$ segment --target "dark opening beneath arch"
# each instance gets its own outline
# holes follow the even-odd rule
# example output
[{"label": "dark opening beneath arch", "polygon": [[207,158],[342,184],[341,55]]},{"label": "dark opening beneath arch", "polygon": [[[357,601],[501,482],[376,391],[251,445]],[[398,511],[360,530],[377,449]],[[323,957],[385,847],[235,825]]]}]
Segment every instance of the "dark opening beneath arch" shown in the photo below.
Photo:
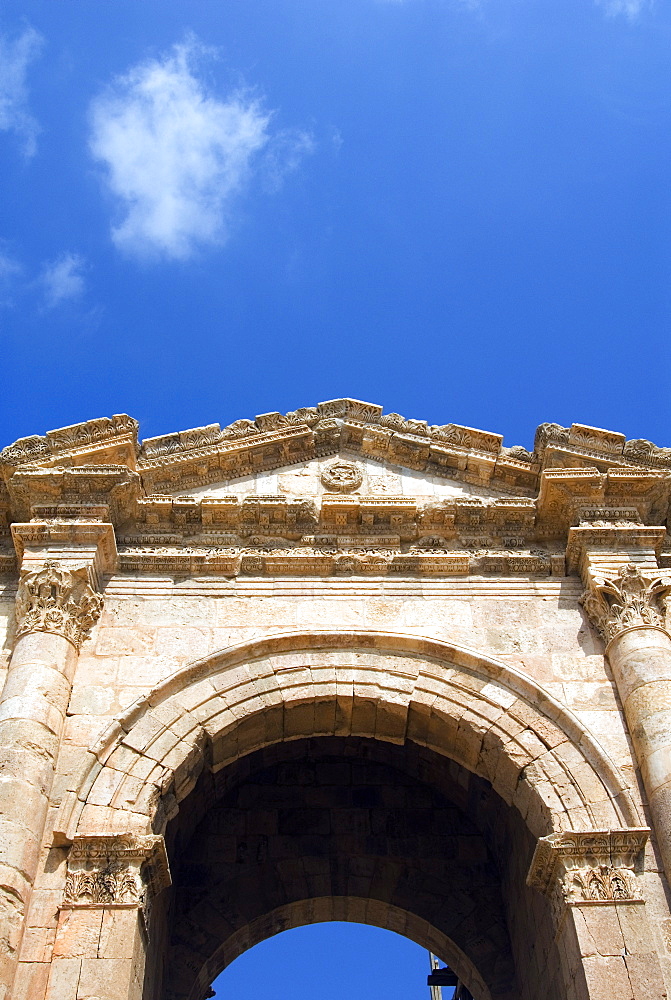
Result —
[{"label": "dark opening beneath arch", "polygon": [[[215,774],[206,769],[165,830],[173,876],[173,889],[159,898],[152,922],[152,943],[148,976],[153,985],[150,995],[172,1000],[201,1000],[221,971],[254,944],[293,927],[325,921],[355,921],[397,932],[438,955],[453,968],[478,1000],[517,1000],[525,996],[519,964],[529,961],[531,943],[550,916],[546,900],[524,884],[534,844],[521,816],[495,793],[489,784],[451,760],[410,742],[400,745],[367,738],[326,736],[278,743],[242,757]],[[545,969],[544,1000],[562,997],[558,957],[551,947],[541,959]],[[548,924],[545,940],[554,939]]]}]

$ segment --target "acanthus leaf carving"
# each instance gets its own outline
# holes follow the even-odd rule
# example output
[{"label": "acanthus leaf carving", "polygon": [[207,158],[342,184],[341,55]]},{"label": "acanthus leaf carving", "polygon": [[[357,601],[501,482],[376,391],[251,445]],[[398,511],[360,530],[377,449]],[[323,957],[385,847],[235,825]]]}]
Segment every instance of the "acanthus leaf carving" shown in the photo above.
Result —
[{"label": "acanthus leaf carving", "polygon": [[565,900],[570,903],[597,902],[615,902],[637,900],[641,898],[633,872],[625,868],[617,868],[605,864],[590,868],[569,870],[564,877],[562,889]]},{"label": "acanthus leaf carving", "polygon": [[636,874],[635,867],[649,835],[647,827],[615,830],[567,831],[539,838],[527,878],[527,884],[557,901],[570,905],[607,904],[643,901]]},{"label": "acanthus leaf carving", "polygon": [[76,837],[69,852],[63,904],[68,907],[127,906],[146,907],[150,899],[171,883],[170,874],[163,838],[159,836],[110,835]]},{"label": "acanthus leaf carving", "polygon": [[17,637],[30,632],[49,632],[63,636],[78,649],[87,637],[100,616],[103,604],[102,596],[93,589],[88,580],[88,572],[85,567],[67,568],[49,559],[37,570],[24,573],[20,580],[16,600]]},{"label": "acanthus leaf carving", "polygon": [[635,563],[629,563],[622,568],[619,576],[611,578],[594,575],[581,599],[581,603],[594,626],[607,643],[626,629],[638,626],[667,627],[667,598],[671,588],[671,577],[643,572]]}]

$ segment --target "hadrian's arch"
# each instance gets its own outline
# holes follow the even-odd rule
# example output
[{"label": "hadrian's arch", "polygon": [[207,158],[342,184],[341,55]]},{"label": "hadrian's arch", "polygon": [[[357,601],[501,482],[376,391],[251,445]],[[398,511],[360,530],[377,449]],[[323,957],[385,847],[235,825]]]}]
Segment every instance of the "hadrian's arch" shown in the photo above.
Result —
[{"label": "hadrian's arch", "polygon": [[323,920],[354,920],[398,931],[441,956],[477,1000],[641,1000],[666,996],[671,974],[671,918],[667,880],[671,865],[671,642],[666,614],[671,451],[593,427],[540,425],[533,450],[503,447],[500,436],[453,425],[432,427],[354,400],[336,400],[286,415],[274,414],[138,442],[136,421],[120,415],[21,440],[1,454],[6,543],[0,554],[7,625],[5,675],[0,708],[0,1000],[203,1000],[214,977],[244,950],[286,928]]}]

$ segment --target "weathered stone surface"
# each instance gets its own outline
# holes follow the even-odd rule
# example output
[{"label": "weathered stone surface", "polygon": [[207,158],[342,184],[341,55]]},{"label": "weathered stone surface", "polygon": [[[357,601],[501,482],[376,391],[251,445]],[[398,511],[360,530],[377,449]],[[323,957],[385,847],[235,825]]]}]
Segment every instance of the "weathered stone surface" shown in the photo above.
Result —
[{"label": "weathered stone surface", "polygon": [[434,427],[356,400],[334,400],[285,415],[270,413],[223,428],[215,424],[137,443],[137,422],[121,415],[21,440],[1,453],[9,532],[1,551],[4,690],[0,698],[0,1000],[199,1000],[223,965],[277,930],[321,919],[368,921],[408,935],[447,960],[478,1000],[578,1000],[663,998],[671,981],[671,915],[665,893],[671,865],[671,646],[666,617],[671,450],[584,425],[541,425],[532,451],[502,447],[501,436],[451,424]]}]

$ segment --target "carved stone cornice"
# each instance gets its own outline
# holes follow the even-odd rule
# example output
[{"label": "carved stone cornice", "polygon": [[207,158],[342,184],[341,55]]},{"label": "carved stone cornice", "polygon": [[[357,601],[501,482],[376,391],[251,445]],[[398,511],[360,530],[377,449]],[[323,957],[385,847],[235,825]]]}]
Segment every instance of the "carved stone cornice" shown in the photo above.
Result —
[{"label": "carved stone cornice", "polygon": [[647,570],[643,571],[634,563],[627,563],[618,576],[609,577],[595,573],[590,574],[587,589],[580,600],[592,623],[607,644],[627,628],[650,626],[667,629],[667,598],[671,588],[671,575],[655,574]]},{"label": "carved stone cornice", "polygon": [[17,638],[30,632],[48,632],[63,636],[78,649],[98,620],[103,604],[103,598],[90,586],[88,569],[84,567],[67,568],[54,561],[48,560],[37,570],[24,572],[20,580],[16,600]]},{"label": "carved stone cornice", "polygon": [[68,908],[81,907],[130,907],[145,908],[152,897],[171,884],[171,880],[164,839],[160,836],[112,835],[93,835],[75,838],[69,852],[63,906]]},{"label": "carved stone cornice", "polygon": [[[183,490],[344,451],[382,460],[438,476],[530,494],[538,491],[540,471],[551,468],[603,473],[619,469],[626,478],[643,470],[667,473],[671,468],[671,450],[642,440],[627,442],[622,434],[576,424],[569,428],[547,423],[538,427],[533,453],[522,447],[504,447],[501,435],[455,424],[429,425],[425,420],[407,419],[396,412],[384,413],[380,405],[344,398],[324,402],[285,414],[275,412],[235,421],[224,428],[216,423],[145,440],[138,446],[136,421],[125,415],[98,419],[14,442],[0,454],[0,471],[5,481],[13,481],[14,504],[25,505],[37,490],[46,493],[39,503],[67,503],[67,499],[48,500],[52,482],[40,479],[39,470],[76,467],[83,468],[122,466],[140,472],[146,494]],[[131,495],[118,499],[119,514],[114,523],[123,521],[122,508],[133,504]],[[66,482],[59,489],[67,492]]]},{"label": "carved stone cornice", "polygon": [[90,510],[97,508],[102,520],[120,523],[133,514],[135,503],[142,493],[140,475],[123,464],[105,464],[100,463],[77,466],[26,467],[16,470],[7,483],[14,519],[26,520],[38,517],[90,517]]},{"label": "carved stone cornice", "polygon": [[5,478],[9,478],[15,468],[26,465],[37,466],[48,466],[58,463],[62,465],[75,465],[82,461],[91,464],[98,457],[100,464],[121,461],[129,467],[134,468],[137,449],[137,438],[138,422],[124,413],[108,418],[100,418],[48,432],[45,436],[34,435],[20,439],[0,452],[0,466]]},{"label": "carved stone cornice", "polygon": [[587,831],[569,831],[553,834],[538,841],[527,878],[527,884],[543,893],[569,905],[612,904],[643,901],[636,877],[635,866],[649,835],[647,827],[626,829]]},{"label": "carved stone cornice", "polygon": [[[570,429],[547,423],[538,428],[533,453],[522,447],[503,447],[502,435],[454,424],[435,425],[389,412],[374,404],[348,398],[331,400],[285,414],[275,412],[235,421],[224,428],[216,423],[137,442],[137,422],[122,414],[19,440],[0,453],[0,528],[6,522],[97,520],[111,522],[121,534],[138,538],[137,545],[155,544],[147,537],[165,531],[177,535],[176,543],[206,548],[246,547],[237,540],[205,538],[208,533],[265,536],[269,521],[274,534],[303,546],[307,535],[334,534],[333,524],[359,525],[362,534],[391,531],[405,544],[422,544],[424,537],[439,537],[439,548],[486,553],[493,549],[495,572],[544,572],[534,568],[539,544],[552,557],[571,531],[579,550],[579,533],[587,523],[592,533],[619,531],[619,545],[632,538],[640,548],[645,532],[662,532],[655,551],[662,548],[668,512],[671,489],[671,451],[644,441],[625,441],[624,435],[575,423]],[[320,505],[305,497],[269,496],[201,496],[205,487],[216,486],[219,493],[232,480],[317,461],[332,456],[340,473],[335,478],[322,468],[328,491]],[[371,460],[438,480],[468,484],[468,495],[426,504],[407,496],[360,496],[358,460]],[[529,550],[517,569],[504,550]],[[576,569],[569,551],[569,571]],[[471,572],[491,571],[475,565]]]}]

